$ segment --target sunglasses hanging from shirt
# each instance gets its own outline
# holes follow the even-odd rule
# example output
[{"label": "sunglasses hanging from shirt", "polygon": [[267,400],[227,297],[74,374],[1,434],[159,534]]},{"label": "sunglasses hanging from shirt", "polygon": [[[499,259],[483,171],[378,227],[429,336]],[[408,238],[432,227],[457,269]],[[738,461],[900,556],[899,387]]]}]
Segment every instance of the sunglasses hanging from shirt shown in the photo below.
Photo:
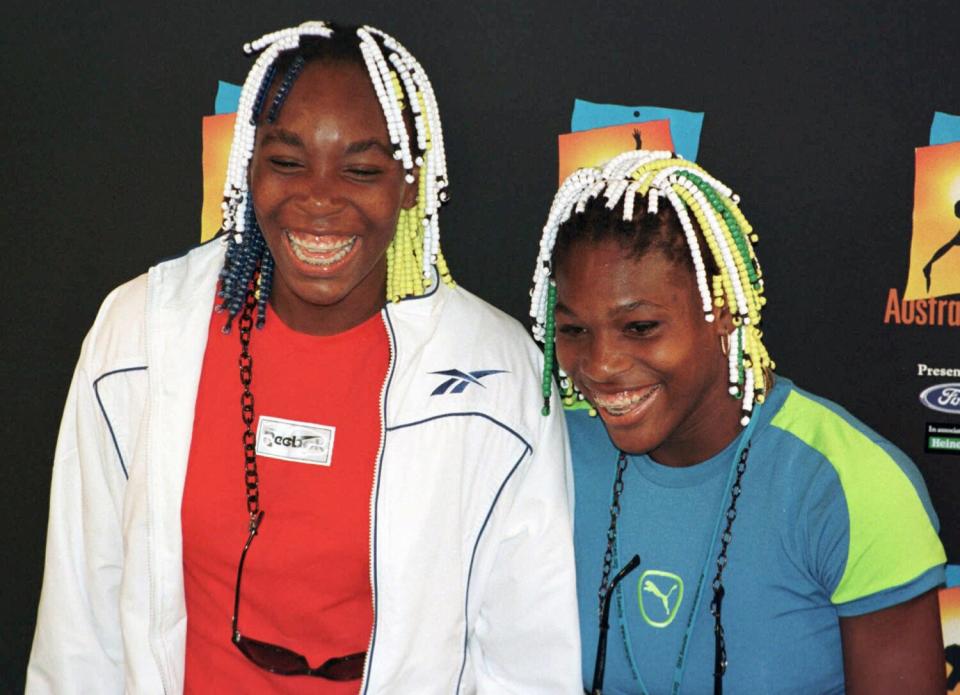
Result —
[{"label": "sunglasses hanging from shirt", "polygon": [[287,648],[248,637],[242,634],[238,627],[241,581],[245,558],[253,540],[260,530],[264,516],[259,504],[259,489],[254,430],[254,397],[250,387],[252,380],[252,358],[249,352],[250,337],[253,326],[253,311],[257,302],[254,293],[249,292],[239,322],[241,349],[239,361],[241,382],[243,389],[241,400],[241,413],[245,429],[243,434],[245,487],[247,491],[246,500],[250,521],[248,537],[242,551],[238,565],[232,622],[231,641],[247,659],[260,668],[279,675],[305,675],[336,681],[358,680],[362,678],[366,654],[362,652],[331,658],[316,668],[311,668],[305,656]]},{"label": "sunglasses hanging from shirt", "polygon": [[[692,635],[703,593],[703,587],[710,563],[710,552],[720,539],[720,549],[716,558],[716,573],[711,584],[713,595],[709,608],[714,620],[715,647],[713,694],[721,695],[723,691],[723,679],[727,666],[727,656],[721,613],[724,590],[722,579],[729,545],[732,540],[732,527],[737,514],[737,502],[742,490],[741,485],[751,445],[751,435],[758,418],[759,405],[741,437],[738,448],[733,458],[725,489],[729,490],[730,502],[728,506],[721,505],[696,591],[684,638],[677,659],[673,682],[672,692],[677,693],[685,672],[687,650],[692,640]],[[593,685],[588,695],[602,695],[606,656],[606,647],[611,597],[624,577],[641,563],[637,554],[610,579],[617,554],[617,523],[620,512],[620,497],[624,488],[623,477],[628,462],[627,455],[621,451],[618,458],[610,512],[610,526],[607,532],[607,546],[604,555],[602,577],[598,592],[599,604],[599,634]],[[627,652],[637,678],[640,671],[633,662],[633,655]],[[644,695],[648,695],[649,691],[641,680],[639,684]],[[727,523],[721,534],[720,527],[725,518]]]}]

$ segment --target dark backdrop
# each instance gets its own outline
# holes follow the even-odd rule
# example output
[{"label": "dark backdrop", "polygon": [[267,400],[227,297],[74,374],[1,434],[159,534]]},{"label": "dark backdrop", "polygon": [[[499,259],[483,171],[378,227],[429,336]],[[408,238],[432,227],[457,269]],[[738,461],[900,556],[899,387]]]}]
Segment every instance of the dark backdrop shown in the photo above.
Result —
[{"label": "dark backdrop", "polygon": [[2,343],[4,451],[0,529],[0,690],[21,691],[41,580],[50,470],[60,411],[80,342],[107,290],[199,240],[201,118],[212,111],[217,79],[241,82],[249,65],[240,45],[266,31],[313,18],[372,23],[398,36],[419,58],[433,78],[443,116],[454,199],[441,216],[446,255],[459,282],[523,320],[537,237],[556,183],[556,134],[568,130],[573,99],[675,107],[706,112],[699,161],[740,193],[746,213],[763,238],[758,251],[768,278],[767,342],[780,371],[813,391],[839,401],[914,456],[929,483],[952,561],[960,558],[960,515],[951,503],[960,489],[959,458],[923,454],[923,423],[934,416],[919,405],[916,363],[960,367],[960,329],[884,325],[883,314],[889,288],[906,286],[913,191],[913,147],[926,144],[933,110],[960,113],[960,5],[955,0],[904,2],[709,2],[580,3],[564,1],[466,3],[335,0],[327,2],[133,3],[114,10],[91,0],[60,3],[40,0],[7,8],[1,27],[4,56],[0,110],[3,126]]}]

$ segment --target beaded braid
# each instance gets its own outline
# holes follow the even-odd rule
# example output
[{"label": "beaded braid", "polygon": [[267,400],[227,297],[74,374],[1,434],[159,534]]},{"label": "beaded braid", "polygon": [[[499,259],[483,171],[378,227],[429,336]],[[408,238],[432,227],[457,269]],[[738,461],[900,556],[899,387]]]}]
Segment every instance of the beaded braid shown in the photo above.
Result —
[{"label": "beaded braid", "polygon": [[[588,203],[604,194],[606,208],[612,210],[622,202],[624,221],[632,221],[638,195],[646,200],[646,213],[656,214],[664,199],[676,212],[692,262],[705,320],[711,322],[715,320],[714,310],[726,306],[732,315],[734,328],[729,337],[728,376],[730,394],[741,401],[741,424],[745,426],[749,421],[755,402],[763,403],[767,387],[765,373],[775,367],[762,341],[761,309],[765,302],[761,269],[753,249],[758,238],[740,210],[738,196],[699,166],[670,152],[641,150],[622,153],[600,168],[578,169],[564,181],[554,198],[543,232],[533,280],[530,314],[534,320],[533,335],[545,347],[542,387],[544,414],[548,414],[554,367],[556,285],[553,276],[553,253],[560,227],[576,213],[584,212]],[[564,372],[557,367],[565,407],[584,407],[576,402],[584,400]],[[698,227],[717,272],[710,277],[696,229]]]},{"label": "beaded braid", "polygon": [[[417,203],[412,209],[401,210],[395,236],[387,250],[387,300],[395,302],[409,296],[420,296],[431,286],[434,265],[443,283],[454,284],[440,247],[438,209],[448,201],[448,179],[439,112],[431,83],[421,65],[396,39],[371,26],[356,28],[357,48],[384,114],[395,159],[402,162],[407,184],[415,182],[419,170]],[[302,49],[301,39],[330,39],[338,30],[325,22],[313,21],[267,34],[244,46],[246,54],[259,54],[241,90],[224,191],[222,231],[227,235],[227,246],[221,282],[219,310],[228,312],[225,333],[242,309],[249,291],[254,291],[257,299],[257,328],[263,327],[272,284],[274,261],[258,227],[248,187],[248,168],[254,149],[257,126],[265,109],[267,123],[275,122],[292,87],[310,58],[297,54],[285,72],[268,107],[266,97],[278,75],[278,62],[282,56]],[[407,131],[403,113],[409,107],[416,137]]]},{"label": "beaded braid", "polygon": [[[280,109],[285,101],[293,83],[305,66],[306,62],[302,56],[297,56],[294,61],[288,69],[281,83],[278,88],[267,116],[267,123],[274,123],[279,114]],[[264,94],[269,83],[265,80],[264,84],[260,84]],[[259,109],[255,109],[255,114],[259,117]],[[262,109],[262,100],[259,105]]]}]

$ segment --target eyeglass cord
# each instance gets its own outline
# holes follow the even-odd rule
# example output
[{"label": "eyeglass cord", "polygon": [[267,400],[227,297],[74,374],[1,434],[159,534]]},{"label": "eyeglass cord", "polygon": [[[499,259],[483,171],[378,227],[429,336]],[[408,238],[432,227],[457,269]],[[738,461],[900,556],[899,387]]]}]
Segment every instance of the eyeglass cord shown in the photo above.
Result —
[{"label": "eyeglass cord", "polygon": [[[253,428],[254,418],[254,396],[251,390],[253,359],[249,352],[251,333],[253,326],[253,311],[257,304],[257,299],[254,292],[248,292],[239,321],[239,333],[241,348],[239,359],[240,380],[243,390],[241,397],[241,414],[244,427],[243,439],[244,457],[244,474],[247,508],[250,518],[251,532],[255,531],[255,525],[260,514],[259,495],[259,482],[256,453],[256,436]],[[253,280],[255,287],[257,278]]]},{"label": "eyeglass cord", "polygon": [[[725,592],[723,585],[723,573],[728,561],[728,551],[732,538],[732,527],[737,515],[737,503],[742,491],[742,481],[752,443],[751,436],[758,419],[757,413],[761,407],[757,403],[753,415],[741,438],[740,448],[735,455],[736,465],[727,481],[727,487],[730,491],[730,504],[717,521],[718,525],[726,517],[726,525],[720,536],[720,548],[716,562],[717,571],[711,584],[713,594],[709,609],[714,619],[715,648],[714,669],[714,695],[723,695],[723,679],[728,665],[725,638],[722,622],[722,602]],[[623,476],[628,462],[627,453],[619,451],[610,509],[610,525],[607,532],[607,545],[604,555],[601,582],[598,592],[599,604],[600,630],[605,631],[602,621],[605,599],[612,589],[609,578],[613,568],[617,544],[618,522],[621,510],[620,498],[624,488]],[[685,666],[685,653],[690,641],[688,634],[678,660],[672,694],[677,695]],[[692,631],[692,626],[699,603],[702,583],[707,570],[705,566],[696,590],[696,596],[688,624],[688,633]],[[718,527],[714,532],[711,548],[717,538]]]}]

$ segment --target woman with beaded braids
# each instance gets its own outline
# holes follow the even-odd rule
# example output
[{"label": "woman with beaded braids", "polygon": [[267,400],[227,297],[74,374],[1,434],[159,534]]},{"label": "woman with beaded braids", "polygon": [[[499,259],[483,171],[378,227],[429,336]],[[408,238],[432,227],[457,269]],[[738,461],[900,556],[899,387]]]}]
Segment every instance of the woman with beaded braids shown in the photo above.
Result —
[{"label": "woman with beaded braids", "polygon": [[579,169],[563,183],[552,205],[541,242],[531,308],[537,338],[545,345],[544,410],[548,411],[555,351],[571,439],[576,497],[575,543],[585,686],[609,693],[944,693],[944,666],[936,589],[944,580],[944,553],[937,536],[937,521],[917,469],[899,450],[833,403],[807,393],[775,372],[759,331],[764,283],[752,245],[757,239],[730,190],[698,166],[666,152],[635,151],[622,154],[601,169]]},{"label": "woman with beaded braids", "polygon": [[562,417],[539,417],[539,353],[520,325],[453,284],[440,251],[437,216],[447,185],[441,125],[431,84],[419,63],[395,39],[372,27],[346,28],[312,22],[264,36],[245,48],[258,57],[242,89],[225,191],[223,235],[123,286],[109,296],[83,347],[64,416],[54,469],[45,577],[27,685],[29,693],[323,692],[328,693],[578,693],[579,653],[565,432]]}]

